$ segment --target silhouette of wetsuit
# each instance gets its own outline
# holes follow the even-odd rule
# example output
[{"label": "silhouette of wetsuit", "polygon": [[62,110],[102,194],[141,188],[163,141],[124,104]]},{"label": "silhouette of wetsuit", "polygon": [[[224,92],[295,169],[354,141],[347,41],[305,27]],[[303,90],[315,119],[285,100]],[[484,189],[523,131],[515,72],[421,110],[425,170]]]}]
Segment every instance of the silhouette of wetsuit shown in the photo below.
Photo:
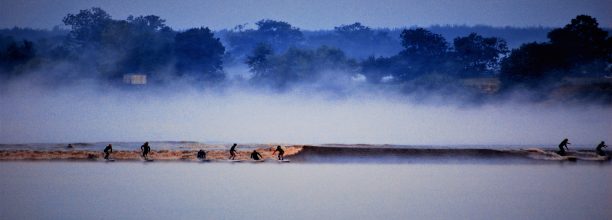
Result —
[{"label": "silhouette of wetsuit", "polygon": [[558,147],[559,147],[559,149],[558,154],[565,157],[566,153],[565,149],[569,150],[570,149],[566,146],[569,144],[572,144],[570,143],[569,143],[567,138],[565,139],[560,143]]},{"label": "silhouette of wetsuit", "polygon": [[203,150],[199,150],[197,154],[197,158],[200,159],[205,159],[206,155],[206,152]]},{"label": "silhouette of wetsuit", "polygon": [[284,150],[280,147],[282,146],[277,146],[276,150],[273,152],[273,156],[277,151],[279,152],[278,159],[279,160],[284,160]]},{"label": "silhouette of wetsuit", "polygon": [[230,157],[227,159],[233,160],[235,159],[236,153],[235,154],[236,150],[235,149],[237,145],[235,142],[230,149]]},{"label": "silhouette of wetsuit", "polygon": [[150,147],[148,143],[149,142],[145,142],[141,147],[142,155],[145,159],[148,159],[148,156],[147,158],[149,151],[150,153]]},{"label": "silhouette of wetsuit", "polygon": [[112,146],[110,143],[109,145],[105,147],[104,152],[105,154],[104,159],[108,160],[109,158],[110,153],[112,153]]},{"label": "silhouette of wetsuit", "polygon": [[260,155],[255,149],[251,154],[250,157],[255,160],[260,160],[260,157],[262,157],[261,153]]},{"label": "silhouette of wetsuit", "polygon": [[607,146],[603,140],[596,148],[596,153],[600,156],[606,156],[606,152],[601,148],[606,148]]}]

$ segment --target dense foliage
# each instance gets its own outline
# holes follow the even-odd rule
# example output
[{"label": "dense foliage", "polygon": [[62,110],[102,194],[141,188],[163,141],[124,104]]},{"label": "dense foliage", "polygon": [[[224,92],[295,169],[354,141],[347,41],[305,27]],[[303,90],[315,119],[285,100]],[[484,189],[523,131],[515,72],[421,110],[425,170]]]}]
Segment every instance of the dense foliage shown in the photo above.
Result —
[{"label": "dense foliage", "polygon": [[[227,77],[223,67],[247,65],[251,76],[242,79],[257,87],[270,87],[282,91],[299,84],[315,84],[324,80],[345,83],[348,78],[374,86],[399,88],[402,92],[425,91],[448,91],[462,87],[463,80],[476,79],[499,79],[500,89],[485,89],[488,94],[499,94],[519,88],[545,88],[548,94],[568,87],[592,97],[603,97],[605,102],[612,103],[612,87],[606,77],[611,75],[611,41],[607,30],[601,29],[595,18],[585,15],[579,15],[562,28],[550,29],[539,28],[531,32],[521,29],[477,27],[460,27],[436,26],[428,28],[384,29],[373,29],[358,22],[336,27],[332,30],[304,31],[284,21],[262,20],[255,23],[255,29],[240,24],[233,29],[214,32],[205,27],[176,31],[166,25],[164,19],[154,15],[130,16],[123,20],[113,18],[101,8],[90,8],[64,17],[63,21],[68,30],[57,28],[48,31],[16,28],[0,30],[0,84],[20,77],[36,75],[51,82],[72,81],[82,79],[93,79],[116,85],[128,74],[147,75],[149,84],[165,84],[179,79],[197,85],[215,85],[235,78]],[[519,47],[515,36],[533,37],[532,33],[546,32],[548,40],[524,42]],[[592,83],[577,87],[567,78],[590,78]],[[494,33],[514,37],[511,45]],[[471,83],[482,89],[480,84],[495,87],[495,80],[484,83]]]}]

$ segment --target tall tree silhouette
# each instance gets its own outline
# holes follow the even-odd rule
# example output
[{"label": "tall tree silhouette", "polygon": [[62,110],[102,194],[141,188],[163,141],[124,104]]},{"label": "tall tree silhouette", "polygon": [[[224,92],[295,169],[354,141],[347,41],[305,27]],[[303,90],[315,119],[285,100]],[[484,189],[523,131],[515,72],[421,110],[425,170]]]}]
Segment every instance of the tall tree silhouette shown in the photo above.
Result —
[{"label": "tall tree silhouette", "polygon": [[176,66],[177,71],[183,75],[191,76],[197,79],[212,82],[218,81],[223,79],[224,75],[222,71],[222,59],[225,49],[217,37],[216,39],[209,28],[193,28],[175,35],[175,52],[177,61]]},{"label": "tall tree silhouette", "polygon": [[460,74],[464,76],[477,76],[485,73],[489,73],[491,74],[498,70],[500,59],[509,52],[506,42],[502,39],[494,37],[485,38],[475,33],[472,33],[465,37],[459,37],[454,39],[453,44],[456,61],[461,64]]}]

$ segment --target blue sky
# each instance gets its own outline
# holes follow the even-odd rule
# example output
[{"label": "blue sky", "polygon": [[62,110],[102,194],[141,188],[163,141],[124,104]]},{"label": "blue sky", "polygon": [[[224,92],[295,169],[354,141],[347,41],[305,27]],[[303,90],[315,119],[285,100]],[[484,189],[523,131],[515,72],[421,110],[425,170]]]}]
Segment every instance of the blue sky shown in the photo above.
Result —
[{"label": "blue sky", "polygon": [[612,27],[612,17],[609,12],[612,7],[612,0],[517,0],[511,1],[489,0],[446,0],[436,1],[394,0],[377,0],[373,1],[359,0],[271,0],[261,1],[239,0],[224,0],[220,1],[202,0],[169,1],[155,0],[133,0],[127,1],[105,0],[0,0],[0,28],[17,26],[39,28],[50,28],[61,23],[61,19],[68,13],[76,13],[80,10],[96,6],[104,9],[117,19],[123,19],[130,15],[141,15],[156,14],[167,20],[167,24],[175,29],[184,29],[192,27],[205,26],[215,29],[231,28],[238,24],[252,24],[258,20],[266,18],[286,21],[298,27],[311,30],[322,29],[330,29],[341,24],[347,24],[359,21],[368,26],[375,27],[388,27],[427,26],[435,24],[462,24],[471,25],[482,24],[496,26],[562,26],[578,14],[588,14],[597,18],[601,26]]}]

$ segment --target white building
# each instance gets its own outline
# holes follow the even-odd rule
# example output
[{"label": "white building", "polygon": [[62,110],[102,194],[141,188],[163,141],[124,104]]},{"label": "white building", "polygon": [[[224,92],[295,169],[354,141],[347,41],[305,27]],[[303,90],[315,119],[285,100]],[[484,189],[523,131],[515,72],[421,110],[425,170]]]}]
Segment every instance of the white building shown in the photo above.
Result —
[{"label": "white building", "polygon": [[123,81],[125,84],[136,85],[143,85],[147,84],[147,76],[146,74],[136,73],[131,73],[129,74],[125,74],[123,77]]}]

